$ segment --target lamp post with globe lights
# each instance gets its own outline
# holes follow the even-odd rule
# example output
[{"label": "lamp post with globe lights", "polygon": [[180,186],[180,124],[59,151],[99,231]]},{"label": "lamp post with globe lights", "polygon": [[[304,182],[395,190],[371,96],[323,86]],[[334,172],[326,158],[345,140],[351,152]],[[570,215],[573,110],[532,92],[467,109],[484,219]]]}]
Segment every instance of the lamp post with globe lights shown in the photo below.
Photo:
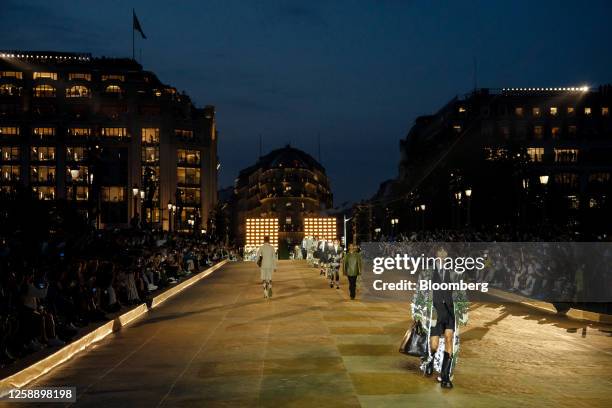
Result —
[{"label": "lamp post with globe lights", "polygon": [[539,178],[540,184],[541,184],[543,188],[542,199],[542,216],[543,218],[542,223],[546,223],[547,221],[547,187],[549,180],[549,176],[547,175],[540,175]]}]

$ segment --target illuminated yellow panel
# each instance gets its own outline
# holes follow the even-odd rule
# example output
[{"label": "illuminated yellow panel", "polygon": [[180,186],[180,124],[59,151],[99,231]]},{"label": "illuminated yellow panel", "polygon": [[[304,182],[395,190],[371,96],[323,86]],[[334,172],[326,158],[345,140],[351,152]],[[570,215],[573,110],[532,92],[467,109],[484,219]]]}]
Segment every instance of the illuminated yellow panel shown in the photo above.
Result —
[{"label": "illuminated yellow panel", "polygon": [[333,240],[337,239],[337,222],[336,218],[332,217],[325,217],[321,218],[304,218],[304,232],[305,236],[311,236],[326,240]]},{"label": "illuminated yellow panel", "polygon": [[263,244],[264,236],[269,236],[271,245],[278,249],[278,219],[271,218],[267,219],[257,218],[252,219],[250,218],[246,220],[245,249],[246,252],[256,249]]}]

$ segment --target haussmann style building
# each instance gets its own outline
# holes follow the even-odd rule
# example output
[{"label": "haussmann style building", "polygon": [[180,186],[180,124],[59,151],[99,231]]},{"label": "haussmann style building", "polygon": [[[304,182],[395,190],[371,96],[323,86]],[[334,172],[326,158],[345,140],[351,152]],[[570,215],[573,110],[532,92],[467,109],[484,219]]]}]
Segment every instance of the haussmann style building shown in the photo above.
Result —
[{"label": "haussmann style building", "polygon": [[281,247],[300,243],[304,236],[304,218],[324,216],[326,210],[332,207],[333,199],[328,178],[322,165],[307,153],[288,145],[282,148],[274,150],[262,157],[254,165],[240,171],[234,185],[235,236],[239,244],[244,244],[246,220],[250,218],[273,218],[278,220],[278,239]]},{"label": "haussmann style building", "polygon": [[401,158],[398,178],[384,183],[373,201],[379,203],[373,223],[388,234],[393,220],[398,220],[401,230],[436,228],[493,227],[500,225],[513,225],[528,228],[540,226],[555,226],[575,231],[599,234],[612,231],[612,121],[610,115],[612,104],[612,86],[601,87],[480,89],[461,98],[454,98],[434,114],[419,117],[405,139],[400,142]]},{"label": "haussmann style building", "polygon": [[80,211],[99,227],[126,226],[136,217],[154,227],[181,229],[204,227],[207,217],[217,198],[217,136],[214,107],[196,108],[188,96],[163,83],[151,72],[132,59],[93,57],[89,54],[54,52],[0,51],[0,188],[4,194],[9,194],[20,186],[31,189],[39,200],[73,200]]}]

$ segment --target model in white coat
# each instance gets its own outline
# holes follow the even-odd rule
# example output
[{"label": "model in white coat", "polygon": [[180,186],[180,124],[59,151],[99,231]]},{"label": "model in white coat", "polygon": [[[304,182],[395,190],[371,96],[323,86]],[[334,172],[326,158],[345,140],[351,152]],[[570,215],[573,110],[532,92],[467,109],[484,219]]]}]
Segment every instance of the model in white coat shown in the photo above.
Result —
[{"label": "model in white coat", "polygon": [[270,240],[269,236],[265,236],[263,245],[258,248],[256,260],[261,258],[260,270],[262,283],[264,288],[264,297],[269,299],[272,295],[272,277],[273,273],[276,269],[277,257],[276,251],[272,245],[270,245]]}]

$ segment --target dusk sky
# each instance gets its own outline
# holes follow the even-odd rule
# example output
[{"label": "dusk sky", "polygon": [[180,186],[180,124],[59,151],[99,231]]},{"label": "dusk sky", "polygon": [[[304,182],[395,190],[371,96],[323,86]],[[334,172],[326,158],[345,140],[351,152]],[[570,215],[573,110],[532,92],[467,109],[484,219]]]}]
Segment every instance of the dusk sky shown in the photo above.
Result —
[{"label": "dusk sky", "polygon": [[137,39],[137,49],[141,48],[143,67],[156,73],[162,81],[188,93],[198,106],[216,105],[220,135],[220,187],[231,185],[239,170],[254,163],[259,153],[259,133],[263,138],[263,153],[289,143],[317,157],[317,134],[321,137],[322,162],[330,175],[336,204],[372,196],[381,181],[395,177],[399,158],[399,140],[404,137],[417,116],[434,112],[455,96],[473,89],[473,58],[477,58],[478,87],[550,87],[612,83],[611,1],[460,1],[359,0],[335,1],[240,1],[232,0],[166,1],[33,1],[3,0],[0,6],[0,49],[47,50],[89,52],[96,56],[131,56],[132,6],[136,11],[148,40]]}]

